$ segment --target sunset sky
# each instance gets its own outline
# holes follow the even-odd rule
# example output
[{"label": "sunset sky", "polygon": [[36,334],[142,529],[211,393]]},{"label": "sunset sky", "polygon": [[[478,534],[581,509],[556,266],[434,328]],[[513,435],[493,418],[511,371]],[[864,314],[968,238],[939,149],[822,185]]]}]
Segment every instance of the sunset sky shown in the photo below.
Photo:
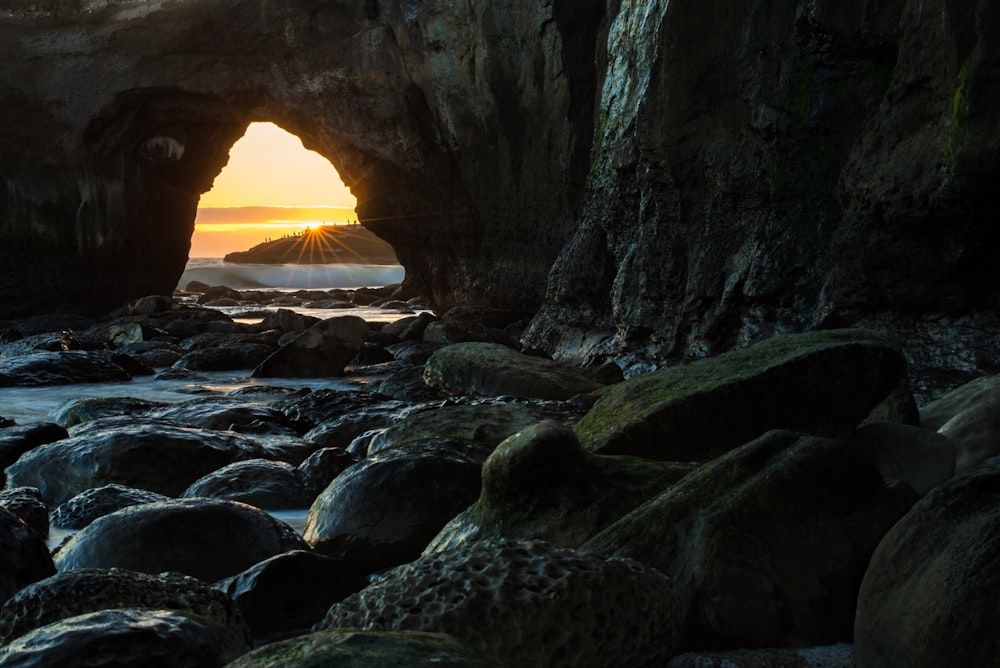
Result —
[{"label": "sunset sky", "polygon": [[228,164],[216,179],[211,190],[201,197],[190,254],[191,258],[220,257],[231,251],[244,250],[267,239],[296,233],[305,227],[321,223],[354,222],[356,201],[332,165],[319,154],[305,149],[299,139],[271,123],[252,123],[242,138],[231,148]]}]

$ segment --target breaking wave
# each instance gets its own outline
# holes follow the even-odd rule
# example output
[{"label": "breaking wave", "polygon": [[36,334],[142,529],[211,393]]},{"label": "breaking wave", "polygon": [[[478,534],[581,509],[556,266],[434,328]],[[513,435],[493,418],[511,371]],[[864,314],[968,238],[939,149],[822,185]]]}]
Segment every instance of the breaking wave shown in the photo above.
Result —
[{"label": "breaking wave", "polygon": [[193,280],[212,286],[222,285],[235,289],[317,289],[370,287],[387,285],[401,282],[404,277],[404,268],[398,265],[366,265],[344,264],[306,265],[287,264],[281,265],[249,264],[230,264],[216,258],[196,258],[189,261],[178,283],[178,288],[182,289]]}]

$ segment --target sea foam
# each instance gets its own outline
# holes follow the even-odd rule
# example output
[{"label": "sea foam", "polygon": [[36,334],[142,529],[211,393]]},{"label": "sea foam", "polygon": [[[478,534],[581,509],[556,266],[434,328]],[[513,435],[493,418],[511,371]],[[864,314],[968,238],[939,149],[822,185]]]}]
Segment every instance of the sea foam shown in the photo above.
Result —
[{"label": "sea foam", "polygon": [[405,270],[400,265],[377,265],[343,264],[308,265],[289,264],[277,265],[224,263],[220,258],[196,258],[189,260],[177,286],[182,290],[190,281],[198,281],[211,286],[223,285],[235,289],[311,289],[354,288],[387,285],[402,282]]}]

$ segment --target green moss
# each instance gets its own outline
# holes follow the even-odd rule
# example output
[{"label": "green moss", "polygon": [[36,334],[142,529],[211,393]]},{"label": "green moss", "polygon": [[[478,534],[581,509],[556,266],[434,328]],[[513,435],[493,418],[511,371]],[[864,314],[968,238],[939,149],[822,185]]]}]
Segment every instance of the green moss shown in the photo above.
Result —
[{"label": "green moss", "polygon": [[[772,412],[771,397],[743,396],[746,392],[723,390],[747,384],[747,380],[775,374],[777,368],[825,349],[855,344],[891,345],[865,331],[848,329],[819,331],[770,339],[748,348],[643,375],[606,389],[596,404],[576,425],[575,431],[585,449],[600,451],[620,437],[650,440],[682,436],[696,438],[698,433],[725,435],[728,426],[717,424],[728,419],[741,420],[751,426],[762,418],[752,405],[733,406],[732,401],[744,401],[766,408],[765,412]],[[792,393],[783,401],[794,401],[799,398],[778,377],[776,393]],[[807,379],[796,377],[794,385],[822,384],[827,378]],[[651,420],[659,423],[653,433],[642,427]],[[642,445],[636,454],[650,455],[650,446]],[[690,405],[689,409],[673,410],[682,404]],[[742,426],[733,424],[733,432],[738,434]],[[770,388],[770,381],[754,384]]]},{"label": "green moss", "polygon": [[969,127],[968,78],[970,63],[970,59],[966,59],[959,71],[957,79],[955,92],[952,99],[952,109],[948,144],[947,167],[948,165],[947,179],[950,183],[957,171],[958,156],[964,144]]}]

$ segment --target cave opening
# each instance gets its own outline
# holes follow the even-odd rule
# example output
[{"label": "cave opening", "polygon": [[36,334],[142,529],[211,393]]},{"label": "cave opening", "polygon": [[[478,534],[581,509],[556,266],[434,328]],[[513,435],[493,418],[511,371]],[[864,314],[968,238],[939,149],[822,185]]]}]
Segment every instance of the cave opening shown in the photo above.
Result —
[{"label": "cave opening", "polygon": [[228,163],[214,181],[211,189],[200,197],[189,257],[193,259],[223,258],[230,252],[246,250],[261,243],[315,230],[324,225],[357,224],[357,201],[335,167],[324,157],[305,148],[299,138],[271,122],[254,122],[249,125],[245,133],[230,149]]}]

